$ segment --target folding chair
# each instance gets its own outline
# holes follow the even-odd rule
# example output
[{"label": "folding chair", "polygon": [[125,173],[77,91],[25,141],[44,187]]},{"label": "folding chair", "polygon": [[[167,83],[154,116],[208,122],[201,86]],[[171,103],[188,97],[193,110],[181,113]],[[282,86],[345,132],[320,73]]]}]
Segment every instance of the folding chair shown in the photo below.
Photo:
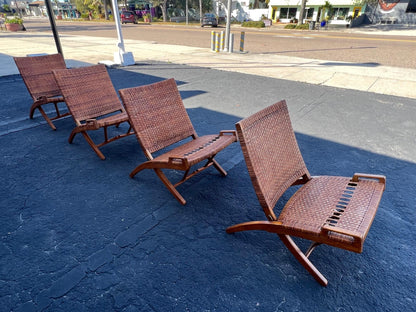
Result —
[{"label": "folding chair", "polygon": [[[76,126],[71,133],[68,140],[71,144],[74,138],[77,133],[81,133],[92,148],[103,161],[105,157],[99,148],[113,141],[133,134],[130,126],[126,133],[109,138],[107,130],[108,126],[114,126],[118,127],[121,123],[126,122],[130,125],[128,116],[123,107],[119,99],[104,64],[85,67],[53,71],[55,78],[71,114],[76,124]],[[88,134],[87,131],[97,130],[102,128],[104,131],[104,141],[96,145]]]},{"label": "folding chair", "polygon": [[[164,81],[144,86],[119,90],[123,102],[131,121],[132,126],[146,156],[149,160],[141,164],[132,171],[130,175],[132,178],[143,169],[153,169],[168,189],[179,202],[184,205],[186,201],[175,188],[197,173],[213,165],[224,177],[228,173],[214,160],[215,155],[232,143],[236,141],[236,131],[222,131],[217,135],[207,135],[198,137],[184,106],[174,78]],[[185,171],[183,178],[174,185],[170,182],[161,169],[170,169]],[[154,158],[152,154],[176,143],[180,145]],[[206,164],[190,173],[191,167],[205,160]],[[186,138],[192,138],[184,143]]]},{"label": "folding chair", "polygon": [[[33,119],[34,112],[37,108],[44,118],[53,130],[57,130],[52,121],[69,115],[69,111],[68,113],[61,114],[58,107],[58,103],[64,102],[64,100],[54,78],[52,71],[56,69],[66,69],[66,65],[64,59],[61,54],[54,54],[50,55],[33,56],[21,57],[14,57],[14,61],[33,100],[33,103],[30,110],[30,118]],[[50,103],[54,104],[56,115],[53,117],[49,118],[42,106]]]},{"label": "folding chair", "polygon": [[[328,281],[315,267],[308,258],[317,245],[324,244],[359,253],[362,252],[364,242],[374,218],[385,187],[385,176],[356,173],[351,177],[323,176],[311,177],[307,169],[301,154],[292,128],[288,111],[285,101],[281,101],[252,115],[236,124],[237,132],[250,177],[259,201],[268,221],[253,221],[239,224],[227,228],[227,233],[251,230],[262,230],[277,234],[286,246],[295,257],[321,285],[326,286]],[[289,187],[294,185],[302,185],[288,201],[277,219],[274,208],[278,200]],[[311,246],[304,254],[290,236],[302,238],[312,241]]]}]

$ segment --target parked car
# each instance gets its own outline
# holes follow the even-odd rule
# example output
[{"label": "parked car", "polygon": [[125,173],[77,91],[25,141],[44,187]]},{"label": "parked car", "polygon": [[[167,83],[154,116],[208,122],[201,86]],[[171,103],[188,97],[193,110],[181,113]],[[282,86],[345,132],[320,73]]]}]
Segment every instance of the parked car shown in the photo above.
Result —
[{"label": "parked car", "polygon": [[216,16],[214,14],[210,13],[206,13],[203,17],[201,27],[208,26],[216,27],[218,26],[218,22]]},{"label": "parked car", "polygon": [[132,11],[122,11],[120,16],[121,18],[121,23],[123,24],[128,23],[132,23],[137,24],[138,22],[138,16]]}]

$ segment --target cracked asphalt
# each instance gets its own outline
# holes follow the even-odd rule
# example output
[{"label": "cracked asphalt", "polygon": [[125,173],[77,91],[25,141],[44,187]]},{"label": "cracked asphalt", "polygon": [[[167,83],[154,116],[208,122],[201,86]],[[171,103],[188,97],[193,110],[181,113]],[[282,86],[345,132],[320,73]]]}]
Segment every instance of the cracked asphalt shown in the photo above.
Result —
[{"label": "cracked asphalt", "polygon": [[[158,62],[144,62],[133,67],[108,69],[116,89],[146,84],[173,77],[177,82],[187,110],[198,134],[216,133],[224,129],[233,129],[237,121],[282,99],[286,99],[300,147],[311,175],[352,175],[355,171],[387,175],[387,188],[361,255],[326,246],[319,246],[310,259],[330,281],[328,287],[322,288],[287,251],[276,235],[260,232],[249,232],[230,235],[225,233],[226,227],[244,221],[265,219],[251,184],[239,145],[235,143],[218,155],[217,159],[229,173],[224,178],[211,168],[183,184],[178,189],[187,200],[187,205],[180,206],[152,171],[143,171],[131,180],[128,175],[145,158],[135,137],[131,136],[112,143],[102,148],[107,160],[100,160],[80,135],[71,145],[66,142],[75,122],[69,117],[56,122],[57,131],[51,130],[38,113],[32,121],[28,117],[31,99],[19,74],[0,77],[1,108],[0,113],[0,208],[0,311],[355,311],[413,311],[416,299],[414,288],[416,267],[415,236],[416,150],[415,128],[416,104],[414,99],[316,85],[198,67]],[[277,212],[289,197],[288,192],[276,206]],[[169,172],[171,179],[179,178],[181,173]],[[126,126],[122,125],[117,131],[126,131]],[[307,242],[299,242],[304,249]]]}]

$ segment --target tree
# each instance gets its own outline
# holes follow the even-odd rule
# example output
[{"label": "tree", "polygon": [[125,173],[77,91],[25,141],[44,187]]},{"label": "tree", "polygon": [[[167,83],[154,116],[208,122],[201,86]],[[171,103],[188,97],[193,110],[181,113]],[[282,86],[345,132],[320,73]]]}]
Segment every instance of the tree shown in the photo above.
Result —
[{"label": "tree", "polygon": [[328,2],[330,1],[325,1],[325,4],[324,5],[320,7],[321,11],[321,20],[325,18],[324,17],[325,11],[329,17],[329,13],[332,9],[332,5]]},{"label": "tree", "polygon": [[163,20],[165,23],[167,20],[167,4],[168,0],[153,0],[152,2],[154,6],[158,6],[157,5],[161,7]]},{"label": "tree", "polygon": [[298,24],[299,25],[303,24],[303,21],[305,13],[305,9],[307,0],[302,0],[301,5],[299,17]]}]

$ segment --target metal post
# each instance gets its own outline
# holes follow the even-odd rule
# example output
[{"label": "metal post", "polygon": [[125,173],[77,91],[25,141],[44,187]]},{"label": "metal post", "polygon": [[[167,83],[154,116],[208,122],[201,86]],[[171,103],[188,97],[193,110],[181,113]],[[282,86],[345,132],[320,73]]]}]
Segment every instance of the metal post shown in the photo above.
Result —
[{"label": "metal post", "polygon": [[220,40],[220,34],[218,33],[216,33],[216,39],[215,52],[219,52]]},{"label": "metal post", "polygon": [[62,48],[61,45],[58,33],[56,28],[55,17],[52,8],[50,0],[45,0],[45,3],[47,10],[50,23],[54,38],[58,53],[62,55],[63,56]]},{"label": "metal post", "polygon": [[186,0],[186,25],[190,24],[189,23],[188,10],[188,0]]},{"label": "metal post", "polygon": [[232,0],[228,0],[227,5],[227,13],[226,30],[226,35],[225,42],[226,46],[224,47],[224,51],[228,51],[229,47],[230,33],[231,15]]},{"label": "metal post", "polygon": [[228,52],[231,53],[233,53],[234,37],[234,34],[231,33],[230,35],[229,48]]},{"label": "metal post", "polygon": [[215,41],[216,33],[215,31],[211,31],[211,50],[214,51],[215,51]]},{"label": "metal post", "polygon": [[221,31],[220,36],[220,51],[224,50],[224,39],[225,41],[224,35],[224,31]]},{"label": "metal post", "polygon": [[134,58],[132,53],[130,52],[126,53],[125,50],[123,38],[121,29],[120,16],[118,8],[118,4],[117,0],[112,0],[113,10],[113,14],[116,26],[118,38],[117,48],[118,46],[119,51],[114,53],[114,57],[115,63],[119,63],[124,66],[127,65],[133,65],[134,63]]},{"label": "metal post", "polygon": [[124,43],[122,34],[120,22],[120,18],[118,6],[118,2],[116,0],[112,0],[112,2],[114,14],[113,14],[116,26],[117,33],[118,37],[118,41],[117,46],[119,48],[120,52],[125,53]]},{"label": "metal post", "polygon": [[241,53],[244,52],[244,42],[245,32],[241,32],[240,43],[240,51]]}]

